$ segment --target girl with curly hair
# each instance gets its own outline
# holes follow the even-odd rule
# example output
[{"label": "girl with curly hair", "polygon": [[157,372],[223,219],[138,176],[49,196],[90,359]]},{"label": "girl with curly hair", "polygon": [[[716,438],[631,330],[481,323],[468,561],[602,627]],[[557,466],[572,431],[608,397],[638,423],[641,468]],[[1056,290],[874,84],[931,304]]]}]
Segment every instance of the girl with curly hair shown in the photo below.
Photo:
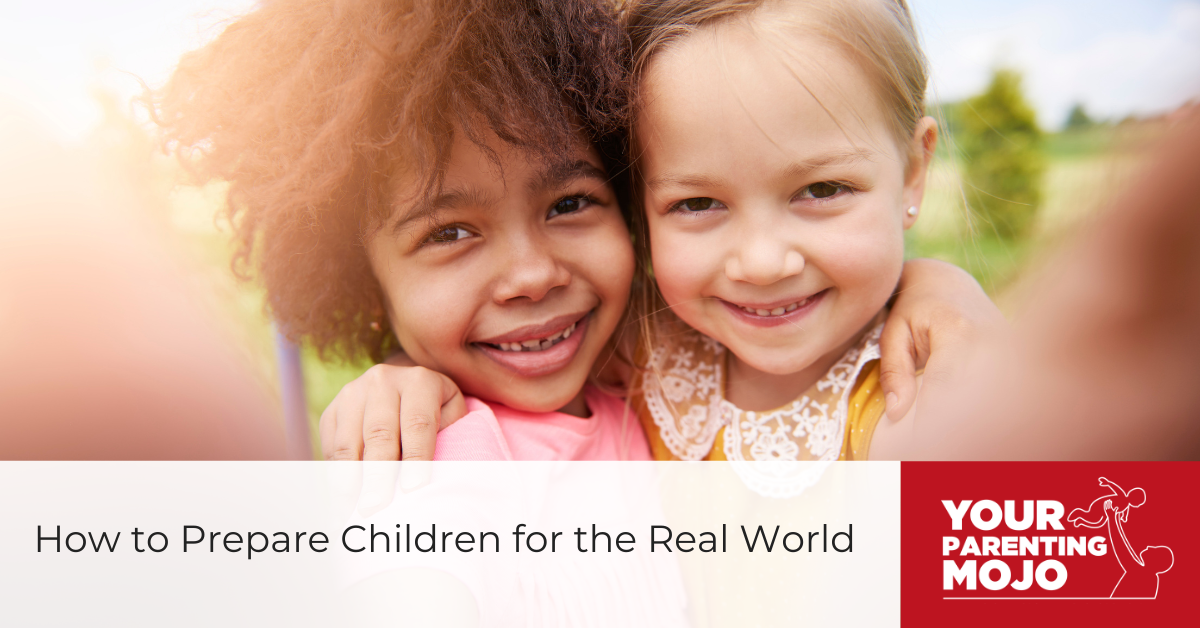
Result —
[{"label": "girl with curly hair", "polygon": [[[229,25],[215,41],[184,58],[162,95],[157,114],[174,149],[202,178],[229,181],[228,215],[240,242],[235,268],[263,280],[271,314],[290,337],[312,343],[325,357],[367,355],[378,362],[394,351],[405,366],[378,365],[343,390],[322,419],[322,440],[327,458],[359,458],[391,459],[400,457],[399,434],[405,432],[404,459],[432,459],[434,433],[466,413],[469,417],[437,439],[438,458],[646,459],[650,453],[637,423],[627,422],[624,401],[584,384],[628,343],[617,342],[636,273],[628,201],[629,47],[610,7],[591,0],[452,0],[442,1],[314,0],[306,2],[268,2]],[[895,338],[897,357],[932,329],[953,341],[962,318],[929,317],[957,300],[975,307],[973,287],[953,283],[945,295],[917,290],[900,297],[898,329],[919,329]],[[946,270],[914,270],[928,279]]]}]

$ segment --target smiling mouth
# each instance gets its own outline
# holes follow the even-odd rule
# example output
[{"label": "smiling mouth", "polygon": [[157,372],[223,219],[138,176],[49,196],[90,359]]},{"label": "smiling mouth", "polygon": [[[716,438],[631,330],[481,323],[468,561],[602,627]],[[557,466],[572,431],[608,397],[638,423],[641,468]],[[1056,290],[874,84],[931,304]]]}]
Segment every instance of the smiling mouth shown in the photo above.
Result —
[{"label": "smiling mouth", "polygon": [[729,304],[741,311],[751,315],[762,317],[781,317],[809,304],[823,295],[826,290],[822,290],[799,301],[770,309],[754,308],[744,306],[734,303]]},{"label": "smiling mouth", "polygon": [[557,372],[571,364],[579,351],[587,332],[591,311],[580,314],[565,315],[539,325],[527,326],[504,335],[473,343],[476,348],[493,361],[521,377],[541,377]]},{"label": "smiling mouth", "polygon": [[577,321],[560,331],[542,338],[536,338],[519,342],[479,343],[503,352],[534,352],[547,350],[568,339],[575,330],[579,322]]}]

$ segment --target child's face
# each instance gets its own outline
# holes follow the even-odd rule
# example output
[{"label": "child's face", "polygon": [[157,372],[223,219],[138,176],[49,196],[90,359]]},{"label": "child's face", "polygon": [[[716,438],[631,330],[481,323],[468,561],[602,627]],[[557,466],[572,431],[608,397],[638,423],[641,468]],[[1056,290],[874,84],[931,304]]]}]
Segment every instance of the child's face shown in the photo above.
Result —
[{"label": "child's face", "polygon": [[636,124],[655,278],[667,302],[683,321],[727,346],[744,363],[766,373],[790,374],[837,355],[882,309],[897,283],[903,262],[903,232],[914,220],[905,209],[919,205],[923,176],[905,178],[907,147],[897,146],[878,100],[862,72],[842,54],[816,41],[793,36],[784,46],[768,44],[739,22],[694,33],[658,55],[649,68],[641,85],[645,99]]},{"label": "child's face", "polygon": [[371,265],[385,292],[392,324],[405,353],[420,365],[442,372],[456,381],[464,392],[528,411],[553,411],[578,398],[589,372],[618,323],[627,302],[634,266],[630,236],[595,151],[568,146],[559,163],[546,164],[494,139],[489,146],[500,157],[500,169],[478,146],[458,134],[453,146],[443,187],[428,206],[403,206],[367,244]]}]

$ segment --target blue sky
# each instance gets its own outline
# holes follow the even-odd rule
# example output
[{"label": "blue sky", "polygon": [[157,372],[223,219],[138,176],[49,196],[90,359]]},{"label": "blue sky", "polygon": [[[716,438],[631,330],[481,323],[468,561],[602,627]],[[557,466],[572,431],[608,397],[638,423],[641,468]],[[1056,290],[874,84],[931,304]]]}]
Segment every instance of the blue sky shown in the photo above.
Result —
[{"label": "blue sky", "polygon": [[[973,0],[910,0],[932,65],[931,97],[954,101],[981,90],[994,67],[1003,65],[1020,69],[1043,124],[1056,129],[1073,102],[1083,102],[1095,116],[1114,118],[1167,111],[1200,94],[1200,0],[1141,0],[1137,2],[1105,0],[1008,0],[1004,2]],[[82,138],[99,118],[99,110],[89,94],[97,85],[127,98],[136,92],[138,83],[121,70],[139,75],[155,86],[164,80],[182,52],[200,45],[218,31],[220,21],[252,6],[253,0],[106,0],[102,2],[19,3],[6,9],[0,25],[0,111],[14,107],[30,111],[54,134],[66,141]]]},{"label": "blue sky", "polygon": [[1073,102],[1082,102],[1094,116],[1113,118],[1166,111],[1200,95],[1200,1],[1192,0],[1040,0],[1009,0],[1002,2],[983,2],[968,0],[910,0],[933,70],[930,95],[950,102],[978,92],[986,83],[994,66],[1009,66],[1025,72],[1027,89],[1043,124],[1054,129],[1061,124]]}]

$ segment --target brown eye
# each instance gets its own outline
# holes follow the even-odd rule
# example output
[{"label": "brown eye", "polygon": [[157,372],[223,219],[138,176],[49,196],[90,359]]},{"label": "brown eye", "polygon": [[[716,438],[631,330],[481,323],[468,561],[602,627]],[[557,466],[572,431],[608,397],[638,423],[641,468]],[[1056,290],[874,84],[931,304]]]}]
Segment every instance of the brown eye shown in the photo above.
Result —
[{"label": "brown eye", "polygon": [[560,199],[553,204],[550,210],[548,217],[554,217],[560,215],[574,213],[586,208],[591,203],[591,199],[583,196],[573,196]]},{"label": "brown eye", "polygon": [[427,242],[444,243],[457,241],[471,236],[470,232],[459,226],[452,225],[441,227],[434,230],[427,239]]},{"label": "brown eye", "polygon": [[696,198],[691,198],[681,201],[676,205],[676,209],[687,212],[700,212],[723,207],[721,203],[715,199],[707,197],[698,197]]},{"label": "brown eye", "polygon": [[843,187],[834,183],[828,182],[819,182],[809,186],[808,190],[813,198],[822,199],[831,197],[837,194]]}]

